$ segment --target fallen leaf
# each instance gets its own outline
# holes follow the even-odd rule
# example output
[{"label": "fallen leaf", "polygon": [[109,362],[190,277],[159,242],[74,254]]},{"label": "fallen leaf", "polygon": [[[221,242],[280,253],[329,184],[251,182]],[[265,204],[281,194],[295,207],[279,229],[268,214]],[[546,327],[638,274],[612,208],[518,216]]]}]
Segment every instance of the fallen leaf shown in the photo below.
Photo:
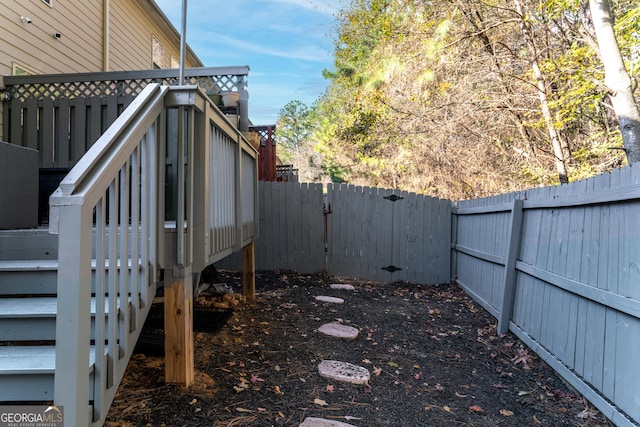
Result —
[{"label": "fallen leaf", "polygon": [[318,398],[315,398],[314,400],[314,404],[321,406],[326,406],[328,405],[326,401]]},{"label": "fallen leaf", "polygon": [[501,409],[500,412],[501,415],[509,417],[509,416],[513,416],[515,414],[512,411],[504,409]]},{"label": "fallen leaf", "polygon": [[264,382],[265,380],[253,374],[251,376],[251,382],[254,383],[260,382]]},{"label": "fallen leaf", "polygon": [[190,401],[190,405],[192,405],[196,403],[197,403],[197,399],[193,398],[191,402]]},{"label": "fallen leaf", "polygon": [[505,389],[509,388],[507,386],[500,383],[495,383],[497,384],[492,384],[492,387],[498,389]]},{"label": "fallen leaf", "polygon": [[257,410],[259,412],[267,412],[266,408],[258,407]]},{"label": "fallen leaf", "polygon": [[392,367],[398,367],[398,364],[394,362],[388,362],[388,365]]},{"label": "fallen leaf", "polygon": [[334,392],[335,390],[333,385],[332,384],[328,384],[326,387],[326,391],[329,392]]},{"label": "fallen leaf", "polygon": [[344,419],[347,420],[362,420],[362,418],[351,416],[344,416]]},{"label": "fallen leaf", "polygon": [[541,422],[534,414],[533,419],[533,421],[537,424],[541,424]]},{"label": "fallen leaf", "polygon": [[279,386],[275,385],[277,386],[274,386],[270,389],[277,395],[281,395],[282,393],[282,392]]},{"label": "fallen leaf", "polygon": [[461,398],[468,397],[468,395],[464,395],[457,392],[455,392],[456,397],[457,397]]},{"label": "fallen leaf", "polygon": [[362,362],[366,364],[371,364],[372,362],[368,359],[363,359]]},{"label": "fallen leaf", "polygon": [[374,375],[378,376],[382,373],[382,369],[374,366],[374,367],[373,371]]},{"label": "fallen leaf", "polygon": [[595,418],[597,414],[595,412],[587,410],[589,409],[587,408],[586,408],[577,415],[577,418],[582,419],[590,419]]},{"label": "fallen leaf", "polygon": [[472,412],[479,413],[483,412],[483,410],[480,406],[476,405],[474,405],[467,408]]},{"label": "fallen leaf", "polygon": [[451,412],[451,408],[450,407],[445,405],[444,407],[443,405],[443,410],[445,410],[445,411],[450,413]]},{"label": "fallen leaf", "polygon": [[285,418],[285,416],[283,412],[279,411],[278,414],[281,418]]},{"label": "fallen leaf", "polygon": [[246,413],[250,413],[254,411],[247,409],[239,407],[237,408],[236,409],[237,412]]}]

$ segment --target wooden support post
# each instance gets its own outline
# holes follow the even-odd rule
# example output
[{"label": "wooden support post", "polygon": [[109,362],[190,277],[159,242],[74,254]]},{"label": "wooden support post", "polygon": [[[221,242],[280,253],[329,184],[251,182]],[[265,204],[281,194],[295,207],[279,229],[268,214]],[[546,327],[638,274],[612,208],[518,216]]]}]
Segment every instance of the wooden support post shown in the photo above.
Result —
[{"label": "wooden support post", "polygon": [[192,319],[193,313],[193,287],[191,276],[184,278],[168,277],[165,282],[164,305],[165,351],[165,382],[170,383],[176,383],[188,387],[194,382],[194,352]]},{"label": "wooden support post", "polygon": [[515,294],[516,280],[516,262],[520,254],[521,239],[523,218],[523,208],[524,202],[520,199],[514,199],[513,204],[509,234],[510,240],[504,269],[503,282],[503,295],[502,304],[499,311],[497,334],[504,334],[508,332],[513,308]]},{"label": "wooden support post", "polygon": [[243,270],[243,295],[249,300],[255,300],[255,262],[254,243],[252,242],[242,248]]}]

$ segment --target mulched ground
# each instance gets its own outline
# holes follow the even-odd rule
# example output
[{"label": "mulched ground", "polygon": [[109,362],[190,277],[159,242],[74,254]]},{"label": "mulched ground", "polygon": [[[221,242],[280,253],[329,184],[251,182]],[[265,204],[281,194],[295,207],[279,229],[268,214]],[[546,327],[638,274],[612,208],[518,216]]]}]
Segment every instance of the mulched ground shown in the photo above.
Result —
[{"label": "mulched ground", "polygon": [[[496,336],[496,320],[454,285],[425,286],[402,283],[383,284],[316,275],[300,275],[290,272],[257,272],[257,301],[238,305],[229,316],[210,314],[211,322],[203,324],[200,317],[195,338],[196,383],[188,389],[164,384],[164,361],[149,348],[133,357],[107,419],[106,426],[295,426],[308,417],[319,417],[361,426],[614,426],[582,397],[566,386],[552,370],[513,335]],[[323,360],[337,360],[365,367],[372,373],[369,385],[350,385],[326,380],[318,374],[317,365]],[[316,331],[322,324],[337,321],[360,329],[359,338],[349,341],[327,336]],[[222,277],[238,293],[241,288],[241,275],[230,272],[221,272]],[[345,304],[320,303],[314,299],[318,294],[344,298]],[[329,290],[330,283],[352,283],[356,291]]]}]

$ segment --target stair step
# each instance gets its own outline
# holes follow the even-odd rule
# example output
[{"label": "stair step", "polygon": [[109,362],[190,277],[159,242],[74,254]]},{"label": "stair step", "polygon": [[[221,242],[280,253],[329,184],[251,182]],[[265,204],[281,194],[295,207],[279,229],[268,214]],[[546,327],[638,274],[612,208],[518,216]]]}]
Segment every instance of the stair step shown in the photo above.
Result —
[{"label": "stair step", "polygon": [[[55,346],[0,346],[0,401],[8,402],[13,401],[40,401],[53,400],[54,388],[55,358]],[[90,353],[90,362],[88,367],[92,372],[95,361],[95,350],[92,346]]]},{"label": "stair step", "polygon": [[[55,341],[56,327],[57,297],[30,297],[28,298],[0,298],[0,321],[3,325],[0,329],[0,341],[10,342],[19,341]],[[91,337],[94,337],[95,316],[96,310],[95,298],[91,298]],[[105,315],[109,312],[108,305],[105,301]],[[121,304],[118,298],[117,305]],[[127,301],[131,302],[130,296]]]},{"label": "stair step", "polygon": [[0,321],[3,325],[0,331],[0,341],[28,341],[55,340],[56,298],[35,297],[33,298],[0,298]]},{"label": "stair step", "polygon": [[[57,278],[58,260],[0,260],[0,296],[5,295],[55,295],[57,292]],[[92,271],[95,272],[96,261],[92,260]],[[129,269],[132,269],[132,261],[128,259],[127,264]],[[92,290],[93,290],[95,275],[96,274],[92,274]],[[109,268],[109,262],[105,261],[105,267]],[[120,262],[118,262],[118,271],[120,268]],[[141,266],[138,262],[138,268]]]},{"label": "stair step", "polygon": [[17,295],[21,294],[42,295],[52,295],[56,293],[57,289],[57,272],[58,264],[57,260],[0,260],[0,295]]},{"label": "stair step", "polygon": [[0,341],[28,341],[55,340],[55,327],[57,304],[56,298],[52,297],[35,297],[31,298],[0,298],[0,321],[3,325],[0,331]]}]

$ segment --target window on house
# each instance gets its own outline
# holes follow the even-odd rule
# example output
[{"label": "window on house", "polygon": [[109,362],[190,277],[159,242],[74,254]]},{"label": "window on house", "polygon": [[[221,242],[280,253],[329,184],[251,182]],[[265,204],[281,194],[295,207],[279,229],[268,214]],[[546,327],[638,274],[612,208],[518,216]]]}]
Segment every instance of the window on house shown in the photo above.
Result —
[{"label": "window on house", "polygon": [[152,36],[152,55],[153,67],[154,69],[159,68],[164,68],[164,47],[155,36]]},{"label": "window on house", "polygon": [[42,0],[44,3],[51,7],[53,7],[53,0]]},{"label": "window on house", "polygon": [[13,65],[13,76],[30,75],[34,75],[35,73],[23,66],[14,62]]}]

